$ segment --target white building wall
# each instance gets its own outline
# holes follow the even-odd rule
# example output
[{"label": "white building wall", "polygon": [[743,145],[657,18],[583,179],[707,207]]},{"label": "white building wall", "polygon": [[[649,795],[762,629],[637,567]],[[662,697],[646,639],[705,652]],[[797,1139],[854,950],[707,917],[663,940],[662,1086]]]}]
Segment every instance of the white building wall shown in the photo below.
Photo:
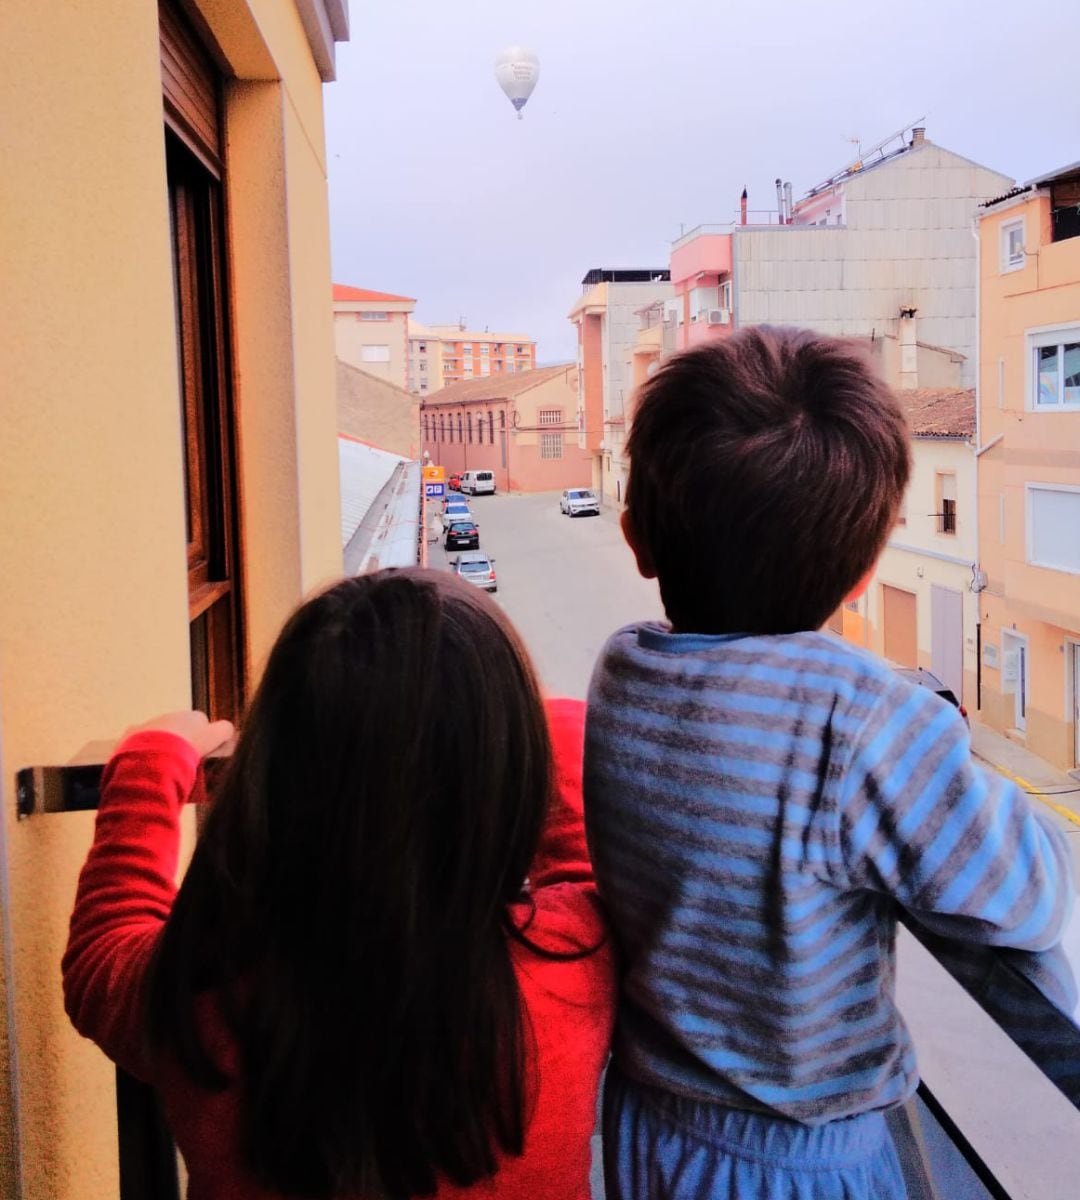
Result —
[{"label": "white building wall", "polygon": [[[913,471],[903,510],[907,523],[896,527],[878,564],[864,602],[872,632],[872,648],[882,651],[882,584],[916,593],[918,664],[930,670],[932,653],[931,591],[935,584],[963,594],[963,641],[964,703],[973,709],[976,666],[976,628],[979,618],[977,594],[971,590],[973,567],[977,554],[976,503],[976,462],[973,443],[959,439],[912,438]],[[957,516],[955,536],[937,531],[937,474],[955,474],[957,491]]]},{"label": "white building wall", "polygon": [[793,226],[734,229],[736,316],[739,326],[762,323],[803,325],[830,334],[859,336],[897,332],[900,306],[917,307],[918,341],[948,347],[966,355],[962,375],[964,386],[974,386],[975,302],[975,242],[971,229],[980,203],[1010,188],[1012,180],[929,143],[844,183],[844,226]]}]

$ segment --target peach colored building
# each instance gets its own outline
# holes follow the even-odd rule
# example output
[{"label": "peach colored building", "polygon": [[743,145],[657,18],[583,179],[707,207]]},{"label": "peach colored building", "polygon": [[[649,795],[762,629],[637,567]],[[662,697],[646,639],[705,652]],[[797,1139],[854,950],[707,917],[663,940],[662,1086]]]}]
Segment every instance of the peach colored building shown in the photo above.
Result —
[{"label": "peach colored building", "polygon": [[602,499],[621,504],[624,495],[627,472],[624,450],[628,413],[638,372],[635,365],[643,317],[642,310],[656,303],[670,301],[672,293],[668,269],[623,269],[593,268],[582,278],[583,293],[568,315],[576,328],[578,342],[579,392],[577,405],[578,445],[591,456],[591,486]]},{"label": "peach colored building", "polygon": [[[429,338],[437,338],[439,342],[439,358],[442,376],[440,385],[432,381],[432,387],[445,386],[465,380],[501,375],[520,374],[536,368],[536,344],[534,339],[519,333],[499,333],[470,331],[462,325],[433,325],[425,328]],[[412,340],[417,347],[417,362],[422,361],[419,349],[419,340],[415,335]],[[427,375],[434,376],[435,372],[429,369]]]},{"label": "peach colored building", "polygon": [[980,269],[979,418],[979,560],[985,586],[980,595],[982,628],[981,667],[982,717],[986,722],[1062,769],[1080,768],[1080,163],[1018,187],[986,205],[979,223]]},{"label": "peach colored building", "polygon": [[334,283],[332,290],[335,350],[338,359],[405,389],[409,387],[409,317],[417,302],[412,298]]},{"label": "peach colored building", "polygon": [[[322,85],[333,78],[335,45],[349,34],[345,0],[112,0],[106,3],[4,7],[4,227],[18,234],[5,239],[3,434],[0,443],[0,647],[0,1195],[6,1200],[107,1200],[178,1195],[167,1140],[158,1138],[153,1097],[74,1031],[64,1012],[59,969],[79,871],[92,841],[92,811],[38,812],[16,819],[16,772],[38,766],[61,766],[154,713],[200,705],[216,716],[234,716],[252,690],[276,632],[302,596],[342,571]],[[184,862],[194,841],[194,811],[184,815]]]},{"label": "peach colored building", "polygon": [[485,468],[494,471],[499,490],[535,492],[590,485],[590,455],[578,446],[576,417],[577,401],[577,369],[571,363],[537,369],[519,376],[464,381],[445,388],[421,403],[422,445],[432,464],[444,466],[448,473]]}]

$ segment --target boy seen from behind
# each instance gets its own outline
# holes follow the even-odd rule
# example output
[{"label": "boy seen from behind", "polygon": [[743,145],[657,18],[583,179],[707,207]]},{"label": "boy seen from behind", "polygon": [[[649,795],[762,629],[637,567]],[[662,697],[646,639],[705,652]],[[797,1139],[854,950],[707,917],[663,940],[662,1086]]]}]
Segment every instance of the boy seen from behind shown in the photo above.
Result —
[{"label": "boy seen from behind", "polygon": [[615,929],[625,974],[604,1102],[605,1179],[608,1199],[900,1200],[906,1193],[883,1113],[911,1096],[918,1081],[912,1045],[893,997],[897,903],[934,931],[979,943],[1037,950],[1056,943],[1068,914],[1074,886],[1066,840],[1038,818],[1019,789],[973,763],[968,731],[956,708],[896,675],[886,663],[820,630],[832,611],[864,589],[896,519],[910,471],[908,433],[898,401],[852,344],[802,331],[762,327],[675,357],[642,388],[627,449],[631,465],[622,527],[643,575],[657,578],[669,625],[641,624],[617,631],[603,651],[590,685],[585,760],[586,819],[597,880]]}]

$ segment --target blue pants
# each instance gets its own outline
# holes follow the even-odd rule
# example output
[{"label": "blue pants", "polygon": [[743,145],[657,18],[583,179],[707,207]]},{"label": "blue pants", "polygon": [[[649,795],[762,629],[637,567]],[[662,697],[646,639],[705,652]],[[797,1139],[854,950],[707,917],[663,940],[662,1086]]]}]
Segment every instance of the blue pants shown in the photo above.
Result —
[{"label": "blue pants", "polygon": [[603,1145],[606,1200],[905,1200],[907,1195],[895,1149],[882,1112],[873,1112],[815,1127],[685,1098],[630,1081],[612,1061],[608,1067],[603,1096]]}]

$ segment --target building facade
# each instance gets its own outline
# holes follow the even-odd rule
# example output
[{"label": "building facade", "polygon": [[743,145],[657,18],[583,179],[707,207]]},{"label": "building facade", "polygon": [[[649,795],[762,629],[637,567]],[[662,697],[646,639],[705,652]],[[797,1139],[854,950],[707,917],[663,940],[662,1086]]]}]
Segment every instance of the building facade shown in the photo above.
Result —
[{"label": "building facade", "polygon": [[935,380],[918,377],[917,347],[922,345],[962,355],[961,385],[974,386],[976,248],[971,229],[981,203],[1012,186],[1011,179],[930,142],[921,126],[907,129],[792,203],[789,189],[778,187],[778,209],[764,212],[743,211],[737,223],[699,226],[673,243],[670,266],[676,301],[670,306],[674,349],[684,349],[744,326],[763,323],[800,325],[823,333],[871,339],[890,337],[905,344],[898,370],[908,377],[904,386],[937,386]]},{"label": "building facade", "polygon": [[430,328],[410,319],[408,324],[409,354],[409,391],[422,396],[434,393],[444,387],[443,343],[441,337]]},{"label": "building facade", "polygon": [[[0,556],[10,565],[0,584],[0,1196],[31,1200],[115,1200],[116,1196],[164,1197],[149,1180],[151,1148],[138,1133],[146,1097],[130,1079],[121,1092],[112,1063],[72,1029],[63,1009],[59,968],[79,872],[92,839],[93,812],[52,812],[16,819],[15,773],[27,767],[64,764],[151,714],[198,705],[232,717],[250,692],[276,633],[301,596],[342,571],[336,437],[323,85],[334,76],[334,44],[348,35],[344,0],[190,0],[181,6],[117,0],[108,5],[22,6],[5,14],[5,224],[19,233],[5,243],[5,377],[0,455]],[[184,816],[186,855],[195,833],[192,813]]]},{"label": "building facade", "polygon": [[409,388],[409,316],[417,302],[411,298],[334,283],[332,290],[335,351],[338,359],[402,388]]},{"label": "building facade", "polygon": [[583,294],[568,314],[576,329],[578,344],[578,444],[591,457],[591,486],[603,499],[620,504],[625,493],[627,466],[624,449],[627,430],[627,416],[635,379],[634,361],[643,319],[642,311],[652,305],[669,301],[673,296],[668,269],[591,269],[582,280]]},{"label": "building facade", "polygon": [[446,469],[447,474],[479,469],[492,469],[499,490],[530,492],[588,486],[590,475],[589,454],[578,446],[576,417],[577,405],[577,370],[571,363],[538,369],[519,376],[464,381],[450,386],[422,402],[421,421],[425,459]]},{"label": "building facade", "polygon": [[975,410],[974,389],[903,389],[896,394],[905,408],[911,435],[912,475],[898,520],[863,597],[840,608],[829,623],[833,630],[902,667],[922,667],[934,673],[966,707],[974,709],[977,696],[978,629]]},{"label": "building facade", "polygon": [[524,373],[536,368],[536,341],[520,333],[470,332],[463,324],[424,326],[414,322],[410,326],[410,390],[422,393],[432,393],[442,387],[472,379]]},{"label": "building facade", "polygon": [[982,717],[989,724],[1065,771],[1080,768],[1080,163],[1037,179],[986,205],[979,223],[980,260],[979,447],[979,558],[986,585],[982,593]]}]

